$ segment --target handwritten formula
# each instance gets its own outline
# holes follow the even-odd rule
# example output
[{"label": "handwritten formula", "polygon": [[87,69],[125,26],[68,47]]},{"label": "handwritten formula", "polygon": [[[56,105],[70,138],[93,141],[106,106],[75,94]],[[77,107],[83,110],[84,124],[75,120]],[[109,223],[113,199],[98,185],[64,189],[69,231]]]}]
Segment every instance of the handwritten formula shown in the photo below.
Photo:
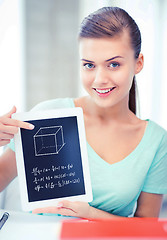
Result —
[{"label": "handwritten formula", "polygon": [[73,170],[73,164],[69,164],[65,165],[57,166],[51,165],[50,167],[46,168],[41,168],[41,169],[37,167],[32,168],[32,172],[31,172],[33,176],[32,180],[34,185],[34,190],[38,192],[44,190],[48,189],[52,189],[57,188],[55,187],[61,188],[68,185],[72,184],[76,184],[80,183],[80,178],[76,176],[76,172],[74,171]]}]

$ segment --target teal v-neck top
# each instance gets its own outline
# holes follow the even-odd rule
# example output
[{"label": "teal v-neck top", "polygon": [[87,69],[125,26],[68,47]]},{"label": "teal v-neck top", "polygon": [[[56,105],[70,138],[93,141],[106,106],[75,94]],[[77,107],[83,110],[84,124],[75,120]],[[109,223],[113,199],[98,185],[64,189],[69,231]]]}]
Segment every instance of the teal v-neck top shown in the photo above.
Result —
[{"label": "teal v-neck top", "polygon": [[[110,213],[122,216],[128,216],[133,215],[136,205],[136,203],[141,191],[158,194],[167,194],[167,131],[151,120],[147,120],[148,122],[145,132],[142,139],[136,148],[125,158],[119,162],[112,164],[110,164],[103,160],[92,148],[87,142],[88,155],[93,195],[93,201],[89,203],[92,206]],[[66,108],[75,107],[73,99],[69,98],[64,98],[62,99],[56,99],[43,102],[34,107],[32,111],[55,109],[56,108]],[[13,144],[12,143],[8,146],[14,150]]]}]

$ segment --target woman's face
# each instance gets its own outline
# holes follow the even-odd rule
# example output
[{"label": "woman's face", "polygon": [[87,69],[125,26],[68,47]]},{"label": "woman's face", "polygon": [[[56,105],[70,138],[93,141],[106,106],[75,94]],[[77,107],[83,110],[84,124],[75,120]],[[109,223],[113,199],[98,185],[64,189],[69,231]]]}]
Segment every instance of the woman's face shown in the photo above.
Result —
[{"label": "woman's face", "polygon": [[125,32],[120,35],[112,38],[84,38],[80,40],[80,48],[81,70],[81,77],[84,87],[90,96],[97,105],[101,107],[109,107],[114,106],[122,104],[128,106],[129,95],[129,91],[131,87],[134,75],[138,73],[142,69],[143,65],[143,57],[140,53],[139,59],[134,59],[134,51],[131,46],[129,36],[127,32]]}]

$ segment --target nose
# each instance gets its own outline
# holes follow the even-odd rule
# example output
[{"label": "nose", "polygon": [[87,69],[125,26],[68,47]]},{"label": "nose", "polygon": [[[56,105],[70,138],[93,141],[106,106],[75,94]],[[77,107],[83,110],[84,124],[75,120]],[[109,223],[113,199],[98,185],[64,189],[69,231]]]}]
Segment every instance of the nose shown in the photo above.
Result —
[{"label": "nose", "polygon": [[95,83],[99,85],[106,85],[109,81],[109,77],[107,71],[103,68],[100,67],[96,69],[96,73],[95,77],[94,82]]}]

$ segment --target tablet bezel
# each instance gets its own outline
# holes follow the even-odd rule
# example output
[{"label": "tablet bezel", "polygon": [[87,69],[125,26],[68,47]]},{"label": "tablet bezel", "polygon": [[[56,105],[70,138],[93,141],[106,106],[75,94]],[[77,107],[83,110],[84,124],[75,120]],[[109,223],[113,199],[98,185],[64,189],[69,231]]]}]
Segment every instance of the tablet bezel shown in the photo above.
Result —
[{"label": "tablet bezel", "polygon": [[23,151],[22,144],[21,133],[20,128],[17,134],[15,134],[14,138],[16,158],[17,169],[18,173],[20,192],[22,207],[24,211],[30,211],[36,208],[51,206],[56,206],[58,202],[65,199],[72,201],[79,201],[92,202],[92,192],[90,175],[88,158],[87,149],[87,144],[86,140],[84,123],[83,116],[83,112],[82,108],[76,107],[78,108],[67,108],[50,110],[40,111],[33,111],[21,113],[16,113],[12,115],[12,119],[17,119],[23,121],[39,120],[44,119],[67,117],[76,116],[77,120],[79,140],[81,153],[81,158],[83,170],[83,176],[85,188],[85,194],[81,195],[65,197],[53,199],[33,201],[34,202],[29,202],[28,197],[28,192],[26,180],[26,175],[25,171]]}]

